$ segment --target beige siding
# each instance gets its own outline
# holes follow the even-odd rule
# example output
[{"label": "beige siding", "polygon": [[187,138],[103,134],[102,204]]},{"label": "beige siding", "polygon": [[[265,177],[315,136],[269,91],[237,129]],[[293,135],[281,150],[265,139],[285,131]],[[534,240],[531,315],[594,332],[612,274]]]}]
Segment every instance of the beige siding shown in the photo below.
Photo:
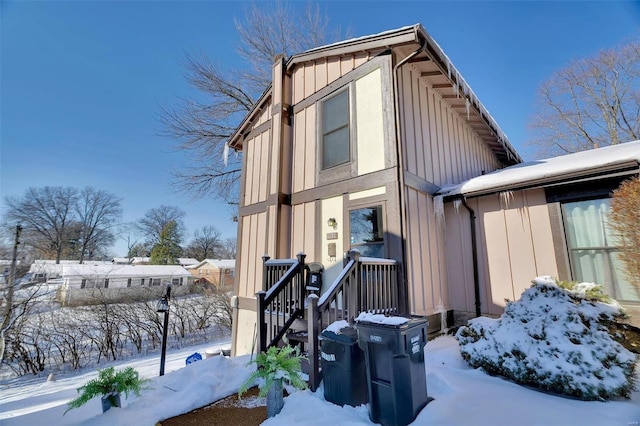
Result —
[{"label": "beige siding", "polygon": [[292,167],[294,179],[293,180],[293,192],[297,192],[312,188],[315,186],[316,154],[316,130],[315,105],[312,105],[297,113],[294,118],[294,123],[293,163]]},{"label": "beige siding", "polygon": [[311,63],[307,63],[296,68],[293,72],[293,105],[310,96],[327,85],[361,65],[367,62],[372,57],[367,53],[358,53],[358,54],[335,57],[323,58]]},{"label": "beige siding", "polygon": [[270,158],[270,132],[266,131],[244,142],[244,150],[246,157],[246,170],[243,205],[249,205],[264,201],[267,199],[269,177],[268,173]]},{"label": "beige siding", "polygon": [[449,183],[456,183],[474,176],[480,175],[482,171],[489,172],[499,167],[499,163],[490,150],[466,123],[466,114],[461,115],[456,111],[420,76],[420,72],[411,65],[402,67],[400,94],[401,98],[404,164],[407,171],[425,180],[440,186]]},{"label": "beige siding", "polygon": [[433,199],[430,195],[411,189],[407,189],[407,235],[411,236],[407,242],[407,278],[409,286],[409,300],[412,313],[419,315],[428,315],[438,311],[442,307],[448,307],[448,292],[445,287],[446,266],[443,259],[444,247],[443,228],[436,220],[433,203]]},{"label": "beige siding", "polygon": [[259,259],[267,252],[266,239],[268,232],[266,225],[267,213],[263,212],[255,215],[245,216],[241,218],[242,234],[240,257],[237,270],[238,296],[247,297],[254,297],[256,292],[262,289],[262,269]]},{"label": "beige siding", "polygon": [[450,298],[450,309],[458,311],[475,312],[475,297],[473,267],[473,259],[470,228],[469,214],[465,208],[461,206],[457,211],[452,204],[448,203],[445,207],[446,228],[445,233],[445,245],[447,265],[447,281]]},{"label": "beige siding", "polygon": [[289,257],[293,257],[300,252],[304,252],[307,256],[307,261],[319,261],[315,252],[315,230],[317,226],[316,219],[316,209],[315,202],[311,202],[292,206],[292,211],[291,248],[292,252]]},{"label": "beige siding", "polygon": [[[501,314],[506,300],[517,300],[525,289],[529,287],[536,276],[545,275],[558,276],[548,211],[543,189],[516,192],[509,196],[492,195],[469,200],[468,204],[475,211],[478,242],[478,255],[482,313]],[[447,279],[451,294],[451,308],[474,313],[473,268],[471,254],[471,240],[468,213],[461,207],[457,213],[451,205],[446,207],[446,231]]]}]

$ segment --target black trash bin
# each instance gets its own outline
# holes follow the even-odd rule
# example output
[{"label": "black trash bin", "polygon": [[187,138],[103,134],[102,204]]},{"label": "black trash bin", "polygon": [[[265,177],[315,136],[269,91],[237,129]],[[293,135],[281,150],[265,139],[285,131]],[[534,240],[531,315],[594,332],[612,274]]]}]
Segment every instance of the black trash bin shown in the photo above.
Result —
[{"label": "black trash bin", "polygon": [[365,353],[369,402],[369,414],[372,421],[387,426],[404,426],[412,422],[428,402],[424,355],[423,349],[426,344],[428,321],[423,318],[412,318],[403,324],[391,325],[362,321],[356,324],[359,345]]},{"label": "black trash bin", "polygon": [[364,353],[358,345],[356,330],[352,327],[342,328],[339,335],[332,331],[325,331],[320,335],[322,372],[324,388],[324,396],[326,400],[339,405],[346,405],[357,406],[367,403],[367,386]]}]

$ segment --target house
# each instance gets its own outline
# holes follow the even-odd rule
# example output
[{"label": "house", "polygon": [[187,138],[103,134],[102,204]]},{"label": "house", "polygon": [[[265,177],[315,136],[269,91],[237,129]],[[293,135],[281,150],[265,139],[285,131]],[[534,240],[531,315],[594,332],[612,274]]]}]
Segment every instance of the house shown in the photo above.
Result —
[{"label": "house", "polygon": [[450,298],[450,309],[457,313],[473,315],[502,313],[506,299],[515,301],[530,284],[532,277],[548,275],[564,280],[587,281],[603,285],[605,292],[623,305],[635,324],[640,325],[640,288],[635,287],[626,280],[617,252],[616,240],[606,226],[611,194],[625,179],[638,175],[640,171],[640,140],[622,144],[516,165],[443,188],[437,193],[444,198],[445,245],[447,258],[457,260],[448,263],[446,280]]},{"label": "house", "polygon": [[210,284],[215,286],[220,289],[229,290],[233,289],[235,273],[235,259],[206,259],[196,264],[185,267],[196,278],[195,282],[201,284]]},{"label": "house", "polygon": [[172,285],[172,295],[184,295],[191,291],[190,287],[194,280],[192,275],[184,268],[178,265],[116,265],[110,263],[106,264],[63,264],[60,276],[61,284],[59,292],[59,301],[65,305],[87,303],[95,299],[106,298],[111,301],[115,301],[133,297],[145,299],[153,299],[164,293],[167,285]]},{"label": "house", "polygon": [[[64,266],[67,265],[75,265],[79,264],[79,260],[60,260],[58,263],[56,260],[46,259],[40,259],[34,261],[31,265],[28,273],[28,277],[31,281],[40,282],[40,283],[55,279],[61,278]],[[104,261],[89,260],[84,262],[85,265],[91,265],[95,266],[100,265],[110,265],[112,262]]]},{"label": "house", "polygon": [[[525,164],[456,68],[422,26],[417,25],[324,46],[274,62],[272,82],[232,136],[228,146],[243,152],[232,346],[237,355],[279,344],[284,337],[308,351],[310,387],[319,384],[318,333],[332,321],[352,318],[363,310],[427,316],[431,333],[441,331],[472,316],[501,314],[507,300],[515,300],[537,275],[550,275],[565,279],[596,279],[617,274],[615,267],[593,266],[597,258],[615,262],[615,247],[574,244],[571,232],[576,232],[572,209],[589,211],[591,221],[607,202],[603,200],[624,178],[639,172],[638,143]],[[637,294],[620,280],[604,280],[605,286],[632,306]]]},{"label": "house", "polygon": [[[0,276],[7,277],[9,277],[8,276],[10,272],[12,260],[2,259],[0,259]],[[18,259],[16,262],[17,267],[21,263]]]},{"label": "house", "polygon": [[278,265],[263,264],[263,253],[275,259],[294,259],[299,252],[305,253],[304,261],[322,265],[321,294],[333,291],[335,280],[346,276],[342,254],[356,248],[365,259],[382,258],[394,261],[394,265],[372,264],[377,270],[392,267],[399,311],[431,317],[432,327],[446,326],[452,314],[448,285],[444,227],[439,225],[437,212],[444,208],[434,197],[445,184],[462,181],[523,161],[504,134],[447,56],[420,24],[333,44],[274,61],[272,82],[228,142],[231,148],[244,152],[239,213],[235,314],[232,345],[236,354],[251,352],[254,343],[257,317],[256,293],[271,288],[264,280],[281,275],[263,272]]},{"label": "house", "polygon": [[177,264],[185,268],[191,266],[198,264],[199,262],[197,259],[193,258],[177,258]]},{"label": "house", "polygon": [[[134,257],[130,258],[126,257],[114,257],[111,262],[111,263],[120,265],[131,264],[141,265],[150,263],[150,257]],[[197,264],[198,260],[194,258],[177,258],[177,264],[183,267],[191,266]]]}]

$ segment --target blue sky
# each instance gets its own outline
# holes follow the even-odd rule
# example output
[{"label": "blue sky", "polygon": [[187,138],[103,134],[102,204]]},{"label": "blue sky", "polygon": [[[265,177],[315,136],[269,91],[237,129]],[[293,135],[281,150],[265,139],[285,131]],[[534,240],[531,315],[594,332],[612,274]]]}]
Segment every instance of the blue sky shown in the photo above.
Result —
[{"label": "blue sky", "polygon": [[[29,186],[93,186],[123,197],[123,222],[132,222],[142,217],[147,210],[165,204],[181,206],[187,213],[185,222],[190,232],[211,224],[229,238],[237,235],[227,207],[212,199],[193,200],[190,196],[178,193],[171,185],[171,169],[188,167],[188,154],[177,151],[171,141],[159,135],[161,128],[157,115],[161,106],[176,104],[177,98],[197,95],[186,83],[180,63],[186,52],[204,52],[224,66],[237,66],[235,18],[241,18],[249,3],[213,1],[21,2],[2,0],[0,4],[0,197],[22,195]],[[555,71],[570,62],[640,35],[640,2],[530,2],[514,1],[475,2],[332,1],[319,3],[333,24],[351,28],[351,36],[360,36],[421,22],[454,63],[525,159],[532,157],[528,145],[527,122],[533,112],[537,87]],[[125,242],[119,241],[113,254],[124,255]],[[305,7],[306,2],[295,2],[296,7]]]}]

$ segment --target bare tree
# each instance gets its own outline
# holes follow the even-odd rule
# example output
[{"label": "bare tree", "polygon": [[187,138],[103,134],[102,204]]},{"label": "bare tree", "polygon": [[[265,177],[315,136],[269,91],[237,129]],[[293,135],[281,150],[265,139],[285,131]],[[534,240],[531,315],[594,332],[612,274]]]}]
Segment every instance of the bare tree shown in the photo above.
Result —
[{"label": "bare tree", "polygon": [[[143,254],[138,254],[142,245],[140,241],[139,230],[137,224],[133,223],[125,223],[119,225],[117,233],[119,239],[126,242],[127,250],[126,256],[131,260],[132,257],[143,256]],[[142,250],[148,254],[148,250]]]},{"label": "bare tree", "polygon": [[329,18],[320,11],[319,5],[309,4],[303,13],[289,3],[273,2],[252,3],[246,11],[244,19],[235,21],[240,40],[239,54],[246,63],[238,70],[225,70],[203,53],[186,55],[184,62],[187,82],[205,95],[206,101],[182,99],[178,107],[166,107],[160,110],[160,118],[165,136],[177,142],[178,148],[194,152],[191,158],[197,158],[199,162],[185,172],[181,171],[175,173],[179,187],[196,196],[211,194],[228,201],[237,199],[241,162],[238,156],[226,157],[225,145],[243,117],[270,83],[273,58],[280,53],[288,56],[341,38],[341,29],[329,30]]},{"label": "bare tree", "polygon": [[221,232],[213,226],[204,226],[204,227],[195,231],[192,241],[190,242],[185,250],[185,255],[188,257],[192,257],[200,261],[209,258],[221,257],[224,249]]},{"label": "bare tree", "polygon": [[77,244],[80,252],[79,260],[81,264],[87,254],[89,258],[103,247],[112,245],[115,239],[113,230],[122,213],[120,205],[120,199],[114,195],[106,191],[100,190],[90,187],[85,187],[80,192],[75,206],[75,210],[80,227],[79,239]]},{"label": "bare tree", "polygon": [[163,231],[170,222],[175,222],[175,230],[177,234],[179,243],[184,238],[185,228],[182,220],[186,214],[183,210],[178,207],[174,206],[161,205],[148,211],[143,218],[138,221],[137,226],[139,230],[146,240],[147,246],[152,247],[159,243],[161,239],[161,235]]},{"label": "bare tree", "polygon": [[224,244],[224,248],[223,257],[227,258],[228,259],[236,259],[237,242],[235,238],[229,238],[225,240]]},{"label": "bare tree", "polygon": [[55,255],[56,262],[59,263],[63,249],[68,244],[70,227],[73,223],[73,210],[78,198],[78,190],[71,187],[53,187],[47,186],[42,188],[29,188],[23,197],[7,197],[5,201],[8,207],[7,218],[23,225],[25,242],[34,246],[38,250],[43,252],[52,251]]},{"label": "bare tree", "polygon": [[602,51],[593,57],[577,60],[557,72],[539,88],[539,107],[530,124],[534,132],[533,144],[539,147],[539,154],[546,157],[557,154],[569,153],[636,140],[640,138],[640,40],[634,40],[616,48]]}]

